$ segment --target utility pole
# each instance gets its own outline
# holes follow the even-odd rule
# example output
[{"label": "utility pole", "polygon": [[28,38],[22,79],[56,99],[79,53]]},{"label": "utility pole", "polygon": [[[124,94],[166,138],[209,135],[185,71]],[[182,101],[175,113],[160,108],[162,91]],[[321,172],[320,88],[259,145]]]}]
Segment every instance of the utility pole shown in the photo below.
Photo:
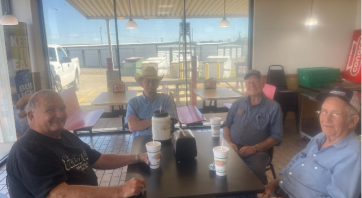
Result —
[{"label": "utility pole", "polygon": [[100,27],[100,34],[101,40],[101,44],[103,44],[102,37],[102,27]]}]

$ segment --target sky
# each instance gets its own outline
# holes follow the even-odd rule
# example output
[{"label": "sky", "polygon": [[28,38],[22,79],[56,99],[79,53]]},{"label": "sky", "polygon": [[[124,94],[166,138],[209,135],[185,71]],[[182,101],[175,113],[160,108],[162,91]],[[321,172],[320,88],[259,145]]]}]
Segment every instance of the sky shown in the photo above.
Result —
[{"label": "sky", "polygon": [[[46,32],[48,44],[108,44],[106,20],[88,20],[64,0],[42,0],[43,4]],[[179,33],[179,24],[182,19],[152,19],[148,20],[138,19],[134,19],[138,26],[138,29],[124,29],[128,19],[117,20],[118,28],[119,43],[137,43],[162,42],[167,42],[178,41]],[[211,18],[207,19],[203,19],[186,19],[186,22],[189,22],[193,33],[193,41],[199,42],[202,41],[222,41],[235,40],[239,35],[242,37],[247,37],[248,29],[248,18],[228,18],[231,27],[223,28],[217,27],[222,18]],[[110,20],[110,28],[112,44],[116,44],[116,33],[114,20]]]}]

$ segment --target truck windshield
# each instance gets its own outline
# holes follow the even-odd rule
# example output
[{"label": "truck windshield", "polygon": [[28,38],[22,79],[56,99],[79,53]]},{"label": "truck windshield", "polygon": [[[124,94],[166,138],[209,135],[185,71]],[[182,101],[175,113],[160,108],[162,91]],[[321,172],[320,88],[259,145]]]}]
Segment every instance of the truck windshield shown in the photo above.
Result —
[{"label": "truck windshield", "polygon": [[57,61],[55,50],[54,48],[48,48],[49,61]]}]

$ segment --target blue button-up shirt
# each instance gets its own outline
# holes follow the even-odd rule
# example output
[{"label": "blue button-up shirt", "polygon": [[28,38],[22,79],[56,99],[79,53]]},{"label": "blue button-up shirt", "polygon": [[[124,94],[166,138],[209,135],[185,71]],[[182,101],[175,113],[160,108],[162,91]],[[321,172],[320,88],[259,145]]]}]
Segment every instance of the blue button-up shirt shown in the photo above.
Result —
[{"label": "blue button-up shirt", "polygon": [[258,104],[253,106],[250,103],[250,97],[244,97],[239,99],[233,103],[227,115],[227,117],[223,125],[228,127],[230,130],[230,135],[232,142],[240,146],[251,146],[261,142],[265,140],[270,137],[278,141],[280,145],[282,138],[283,130],[282,113],[279,104],[273,100],[267,97],[263,94],[262,98]]},{"label": "blue button-up shirt", "polygon": [[291,198],[352,198],[357,198],[361,193],[361,143],[356,134],[352,131],[348,136],[331,146],[321,149],[322,146],[326,139],[325,134],[321,133],[314,137],[306,147],[306,148],[296,155],[287,166],[286,168],[282,169],[280,173],[281,177],[279,185]]},{"label": "blue button-up shirt", "polygon": [[[156,94],[151,100],[147,98],[144,94],[141,95],[131,99],[128,104],[127,107],[127,111],[126,116],[125,123],[128,124],[128,118],[130,115],[134,115],[141,119],[142,120],[144,120],[152,118],[153,112],[159,110],[161,105],[162,106],[162,110],[166,110],[170,117],[175,119],[178,120],[176,109],[174,102],[170,96],[165,94],[160,93],[156,93]],[[137,131],[132,133],[133,136],[152,135],[152,129],[151,127],[142,131]]]}]

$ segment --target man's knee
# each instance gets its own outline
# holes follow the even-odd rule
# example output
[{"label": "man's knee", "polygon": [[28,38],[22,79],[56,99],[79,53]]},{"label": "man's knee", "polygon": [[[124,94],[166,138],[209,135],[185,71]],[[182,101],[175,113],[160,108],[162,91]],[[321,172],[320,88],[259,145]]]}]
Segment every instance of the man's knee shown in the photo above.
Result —
[{"label": "man's knee", "polygon": [[265,152],[258,152],[248,157],[244,158],[243,159],[245,163],[249,166],[254,168],[255,169],[260,169],[264,171],[265,173],[265,168],[269,160],[269,155]]},{"label": "man's knee", "polygon": [[246,158],[243,158],[244,161],[255,175],[265,184],[267,183],[266,173],[265,175],[265,173],[267,164],[269,160],[269,155],[265,152],[258,152]]}]

